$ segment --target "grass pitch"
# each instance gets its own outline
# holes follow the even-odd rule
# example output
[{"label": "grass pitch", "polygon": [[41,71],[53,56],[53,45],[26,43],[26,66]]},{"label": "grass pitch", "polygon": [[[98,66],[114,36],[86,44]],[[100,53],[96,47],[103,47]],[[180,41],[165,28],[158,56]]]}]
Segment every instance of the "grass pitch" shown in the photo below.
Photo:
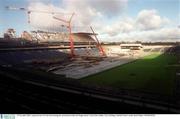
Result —
[{"label": "grass pitch", "polygon": [[167,67],[167,65],[169,65],[177,63],[177,57],[173,55],[169,54],[166,54],[154,53],[141,59],[139,59],[133,62],[117,67],[108,70],[88,77],[83,78],[80,80],[84,83],[93,84],[101,86],[105,86],[117,88],[133,89],[151,92],[164,94],[167,95],[172,95],[174,86],[175,78],[175,69],[171,67]]}]

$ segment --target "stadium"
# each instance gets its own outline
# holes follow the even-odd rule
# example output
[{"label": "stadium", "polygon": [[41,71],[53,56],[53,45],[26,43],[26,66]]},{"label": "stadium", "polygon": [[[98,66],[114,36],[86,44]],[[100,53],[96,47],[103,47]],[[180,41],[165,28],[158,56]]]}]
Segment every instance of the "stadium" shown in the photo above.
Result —
[{"label": "stadium", "polygon": [[[19,37],[16,36],[16,30],[12,28],[7,29],[6,31],[0,39],[0,73],[1,77],[0,82],[0,92],[2,97],[0,100],[0,112],[3,113],[64,113],[82,114],[92,113],[96,114],[101,113],[105,114],[110,113],[114,114],[117,113],[140,113],[151,114],[156,113],[160,114],[171,113],[180,113],[180,72],[179,68],[180,58],[180,42],[147,42],[143,41],[139,42],[132,41],[122,42],[102,42],[98,37],[99,33],[92,27],[88,27],[89,31],[84,31],[74,30],[71,24],[71,19],[74,13],[73,13],[69,21],[65,21],[69,24],[64,28],[63,24],[61,31],[49,29],[38,29],[30,31],[23,31]],[[9,11],[18,10],[27,12],[29,16],[33,12],[45,12],[41,11],[29,10],[25,8],[13,8],[8,6],[4,8]],[[65,20],[54,17],[57,20],[63,21]],[[46,14],[52,14],[50,11]]]}]

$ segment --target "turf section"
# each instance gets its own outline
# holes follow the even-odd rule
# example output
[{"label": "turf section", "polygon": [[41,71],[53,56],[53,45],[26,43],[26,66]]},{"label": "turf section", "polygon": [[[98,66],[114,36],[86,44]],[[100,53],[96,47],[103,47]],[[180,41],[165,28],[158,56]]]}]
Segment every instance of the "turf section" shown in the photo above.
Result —
[{"label": "turf section", "polygon": [[117,88],[133,89],[151,92],[159,93],[167,95],[172,95],[174,86],[175,78],[175,69],[171,67],[167,67],[167,65],[175,64],[177,61],[177,57],[170,54],[164,54],[154,53],[141,59],[139,59],[133,62],[121,66],[105,71],[82,79],[80,80],[84,83],[93,84],[101,86],[105,86]]}]

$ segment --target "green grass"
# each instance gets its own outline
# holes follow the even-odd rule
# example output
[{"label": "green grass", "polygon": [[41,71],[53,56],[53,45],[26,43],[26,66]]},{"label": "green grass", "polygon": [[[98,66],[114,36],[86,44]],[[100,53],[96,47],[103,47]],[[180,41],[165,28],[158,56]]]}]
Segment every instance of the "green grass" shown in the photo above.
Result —
[{"label": "green grass", "polygon": [[167,54],[154,53],[141,59],[139,59],[135,61],[106,71],[81,79],[83,83],[93,84],[101,86],[105,86],[117,88],[133,89],[159,93],[167,95],[172,95],[174,85],[175,73],[175,69],[166,67],[167,65],[171,64],[175,64],[177,61],[177,57],[169,54]]}]

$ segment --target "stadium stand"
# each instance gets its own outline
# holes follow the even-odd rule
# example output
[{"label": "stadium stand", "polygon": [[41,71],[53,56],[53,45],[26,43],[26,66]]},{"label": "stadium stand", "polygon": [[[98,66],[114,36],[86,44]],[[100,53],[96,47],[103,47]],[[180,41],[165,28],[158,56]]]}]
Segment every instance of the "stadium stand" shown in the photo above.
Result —
[{"label": "stadium stand", "polygon": [[[51,42],[55,41],[68,42],[69,42],[69,35],[68,33],[60,32],[53,32],[37,31],[33,31],[32,30],[31,35],[34,40],[39,40],[41,42],[47,41],[49,42],[53,41]],[[90,43],[88,42],[92,43],[90,42],[94,43],[95,42],[93,38],[90,36],[93,34],[89,33],[73,33],[74,42],[85,42]]]},{"label": "stadium stand", "polygon": [[[53,78],[47,74],[37,73],[33,74],[27,70],[19,70],[11,68],[1,68],[0,76],[3,76],[3,79],[0,79],[0,91],[3,98],[0,99],[1,105],[6,106],[12,107],[5,111],[10,113],[14,112],[19,113],[19,112],[48,113],[54,113],[58,112],[65,113],[81,113],[85,113],[89,112],[98,113],[108,113],[106,112],[115,113],[124,113],[122,112],[129,113],[135,112],[144,113],[150,113],[152,111],[158,113],[164,113],[169,111],[174,106],[166,104],[161,101],[153,101],[153,98],[167,99],[161,95],[149,94],[141,92],[136,92],[136,90],[119,90],[117,91],[110,88],[104,88],[97,86],[88,86],[80,83],[75,80],[67,79],[62,76],[60,77]],[[158,104],[161,106],[155,106],[154,108],[150,107],[155,105]],[[1,108],[1,112],[6,110]],[[151,97],[152,99],[146,97],[146,96]],[[60,90],[62,89],[69,89],[67,90]],[[172,100],[166,99],[170,102]],[[19,76],[19,79],[15,78]],[[48,108],[44,108],[45,105]],[[68,91],[72,90],[72,92]],[[114,105],[110,104],[113,103]]]},{"label": "stadium stand", "polygon": [[58,61],[56,60],[61,61],[66,60],[68,57],[68,55],[57,50],[45,50],[40,51],[20,51],[12,52],[14,51],[8,52],[0,52],[0,65],[10,64],[13,65],[28,63],[31,63],[36,61],[38,64],[38,60],[40,62],[45,61],[43,62],[50,61],[48,62]]},{"label": "stadium stand", "polygon": [[151,49],[145,49],[142,51],[147,52],[151,51]]},{"label": "stadium stand", "polygon": [[100,56],[99,52],[97,48],[82,48],[80,49],[75,49],[75,54],[81,56],[92,56],[96,57]]}]

